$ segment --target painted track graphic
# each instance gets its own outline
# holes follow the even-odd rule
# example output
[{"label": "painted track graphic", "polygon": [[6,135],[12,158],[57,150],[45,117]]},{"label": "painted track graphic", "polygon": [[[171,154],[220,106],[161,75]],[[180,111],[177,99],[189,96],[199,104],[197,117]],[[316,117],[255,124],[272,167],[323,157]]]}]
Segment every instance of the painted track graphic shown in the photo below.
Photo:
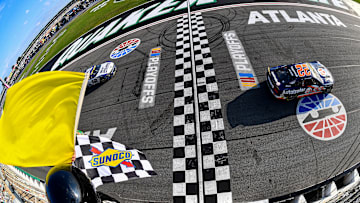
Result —
[{"label": "painted track graphic", "polygon": [[[83,71],[92,65],[112,60],[118,68],[116,76],[104,84],[95,88],[85,96],[79,127],[91,135],[103,134],[119,142],[144,152],[159,176],[151,178],[100,186],[99,191],[123,202],[144,201],[165,202],[174,201],[174,197],[199,198],[202,191],[203,197],[214,199],[214,195],[220,196],[231,191],[233,202],[250,201],[273,198],[306,188],[340,174],[360,161],[360,142],[358,138],[360,117],[359,110],[360,84],[356,82],[360,79],[359,58],[355,53],[360,53],[358,39],[360,30],[355,26],[360,19],[325,8],[279,3],[273,5],[256,3],[244,6],[232,6],[199,12],[204,25],[212,62],[212,72],[216,80],[206,73],[181,72],[175,61],[182,57],[195,63],[190,69],[200,65],[200,54],[202,61],[207,60],[207,53],[199,53],[195,46],[201,46],[205,44],[195,44],[195,32],[183,41],[189,44],[192,39],[194,46],[193,60],[190,46],[184,48],[184,53],[179,53],[177,22],[182,16],[174,18],[123,36],[106,44],[76,60],[64,70]],[[266,67],[318,60],[328,67],[336,80],[332,94],[327,96],[323,105],[318,104],[317,114],[303,109],[300,111],[310,113],[308,119],[325,119],[329,127],[321,127],[318,120],[306,121],[306,125],[316,122],[311,133],[323,131],[324,139],[328,128],[331,136],[337,138],[326,142],[309,136],[299,123],[297,116],[298,101],[285,102],[274,99],[266,86]],[[242,43],[258,81],[258,88],[245,91],[241,90],[229,50],[222,35],[227,31],[234,31]],[[141,93],[149,59],[148,53],[155,47],[161,47],[161,60],[156,93],[155,107],[143,109],[138,108]],[[192,158],[224,153],[225,146],[227,150],[227,161],[230,171],[230,188],[223,187],[222,181],[228,178],[215,167],[203,168],[207,164],[212,165],[215,160],[207,162],[191,162]],[[285,12],[290,19],[296,19],[297,13],[319,13],[336,16],[347,27],[334,25],[324,19],[326,23],[298,22],[290,22],[280,14]],[[142,42],[137,48],[127,55],[117,59],[109,59],[110,52],[125,40],[139,38]],[[198,90],[199,112],[178,108],[180,104],[185,106],[192,103],[185,98],[191,95],[195,96]],[[308,109],[314,109],[313,104],[322,99],[319,95],[299,100],[299,106]],[[330,117],[335,113],[339,113],[346,109],[346,129],[341,135],[331,129],[333,123],[340,132],[342,117]],[[186,131],[177,138],[177,125],[190,125],[194,121],[194,131]],[[249,25],[250,13],[260,14],[267,19]],[[226,144],[211,142],[211,146],[206,138],[226,138]],[[209,103],[214,99],[219,99],[220,111],[213,109]],[[174,196],[174,183],[184,183],[189,186],[181,187]],[[176,90],[180,84],[189,89],[179,96]],[[215,137],[208,126],[225,131]],[[279,22],[274,22],[269,14],[269,9],[278,16]],[[198,180],[188,178],[192,171],[196,171]],[[194,191],[190,189],[203,184],[203,190]],[[223,124],[214,121],[218,115],[222,116]],[[203,93],[207,94],[208,104],[203,104]],[[176,157],[186,164],[174,165]],[[337,108],[336,100],[341,100],[343,108]],[[218,88],[208,85],[215,80]],[[204,131],[201,131],[201,118],[204,123]],[[198,124],[200,136],[195,133]],[[197,23],[190,21],[188,26]],[[117,129],[110,133],[109,129]],[[190,80],[194,83],[185,83]]]},{"label": "painted track graphic", "polygon": [[299,123],[303,128],[306,132],[315,138],[322,140],[331,140],[336,138],[342,134],[345,130],[347,121],[345,108],[344,107],[338,98],[330,94],[318,94],[307,97],[301,99],[298,104],[297,109],[297,115]]}]

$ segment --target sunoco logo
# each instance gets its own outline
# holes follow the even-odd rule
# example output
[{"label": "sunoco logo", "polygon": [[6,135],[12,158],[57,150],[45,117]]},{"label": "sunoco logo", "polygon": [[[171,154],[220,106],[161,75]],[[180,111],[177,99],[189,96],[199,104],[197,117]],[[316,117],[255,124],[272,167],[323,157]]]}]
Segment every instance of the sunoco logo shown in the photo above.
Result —
[{"label": "sunoco logo", "polygon": [[137,48],[140,44],[141,40],[136,38],[134,39],[128,40],[122,43],[118,46],[111,52],[110,57],[112,59],[117,59],[122,57],[130,53]]},{"label": "sunoco logo", "polygon": [[119,165],[120,164],[126,165],[128,167],[134,167],[133,165],[130,161],[132,157],[132,153],[129,151],[125,151],[117,150],[110,148],[106,149],[103,153],[94,147],[92,147],[90,151],[96,154],[98,154],[93,156],[89,162],[90,162],[92,167],[96,167],[105,166],[115,167]]},{"label": "sunoco logo", "polygon": [[318,94],[314,95],[300,99],[297,106],[297,116],[299,123],[302,127],[306,133],[315,138],[321,140],[331,140],[336,138],[342,135],[345,130],[347,122],[347,116],[346,111],[342,103],[338,98],[331,94]]}]

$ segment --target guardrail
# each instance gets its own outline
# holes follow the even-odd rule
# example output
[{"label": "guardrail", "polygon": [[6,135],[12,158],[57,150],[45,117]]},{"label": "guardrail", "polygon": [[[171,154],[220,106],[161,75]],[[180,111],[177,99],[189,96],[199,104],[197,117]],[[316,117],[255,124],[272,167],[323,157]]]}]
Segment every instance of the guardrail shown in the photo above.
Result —
[{"label": "guardrail", "polygon": [[360,199],[360,178],[359,173],[360,167],[360,163],[351,168],[336,176],[330,179],[305,189],[291,193],[286,195],[273,198],[249,202],[250,203],[264,203],[275,202],[280,203],[284,202],[301,203],[311,202],[318,203],[325,202],[329,203],[350,202]]},{"label": "guardrail", "polygon": [[43,181],[42,181],[38,178],[32,175],[17,167],[11,166],[6,166],[11,170],[17,175],[22,178],[26,180],[29,185],[45,193],[45,186]]}]

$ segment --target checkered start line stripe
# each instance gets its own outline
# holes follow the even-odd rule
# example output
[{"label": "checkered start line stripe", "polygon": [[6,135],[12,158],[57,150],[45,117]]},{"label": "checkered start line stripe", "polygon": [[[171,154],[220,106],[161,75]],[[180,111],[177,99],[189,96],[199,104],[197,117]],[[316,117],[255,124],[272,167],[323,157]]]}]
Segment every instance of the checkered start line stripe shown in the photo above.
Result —
[{"label": "checkered start line stripe", "polygon": [[[204,202],[232,202],[232,195],[230,185],[230,173],[222,112],[213,64],[204,24],[201,13],[196,13],[191,15],[191,22],[192,36],[190,36],[188,17],[187,15],[179,19],[177,25],[176,62],[175,78],[174,119],[174,143],[173,170],[173,196],[174,202],[199,202],[199,195],[203,195]],[[191,42],[190,37],[192,37],[193,49],[194,47],[195,69],[196,75],[193,75],[191,56]],[[194,107],[197,105],[199,112],[200,123],[196,123]],[[196,145],[197,135],[201,135],[201,146]],[[195,87],[196,89],[198,101],[194,101],[194,92]],[[203,186],[203,194],[199,194],[199,185]],[[198,160],[202,160],[202,168],[198,168]],[[197,150],[201,150],[201,158],[197,157]],[[200,132],[196,132],[196,125],[200,125]],[[202,178],[198,178],[198,174],[202,174]],[[192,86],[195,79],[196,87]],[[198,180],[203,180],[203,182],[198,182]]]}]

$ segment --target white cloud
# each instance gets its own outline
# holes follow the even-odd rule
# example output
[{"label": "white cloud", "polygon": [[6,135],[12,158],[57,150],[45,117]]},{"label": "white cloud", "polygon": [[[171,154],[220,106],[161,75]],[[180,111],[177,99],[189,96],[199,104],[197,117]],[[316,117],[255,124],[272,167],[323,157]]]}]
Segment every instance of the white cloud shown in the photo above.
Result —
[{"label": "white cloud", "polygon": [[50,1],[46,1],[44,4],[45,6],[49,6],[50,5]]},{"label": "white cloud", "polygon": [[5,8],[6,4],[5,3],[1,3],[0,6],[0,12]]},{"label": "white cloud", "polygon": [[30,10],[26,10],[25,13],[28,14]]},{"label": "white cloud", "polygon": [[38,26],[42,23],[38,22],[37,21],[36,26]]},{"label": "white cloud", "polygon": [[24,23],[25,26],[28,22],[27,19]]},{"label": "white cloud", "polygon": [[43,0],[40,0],[41,3]]}]

